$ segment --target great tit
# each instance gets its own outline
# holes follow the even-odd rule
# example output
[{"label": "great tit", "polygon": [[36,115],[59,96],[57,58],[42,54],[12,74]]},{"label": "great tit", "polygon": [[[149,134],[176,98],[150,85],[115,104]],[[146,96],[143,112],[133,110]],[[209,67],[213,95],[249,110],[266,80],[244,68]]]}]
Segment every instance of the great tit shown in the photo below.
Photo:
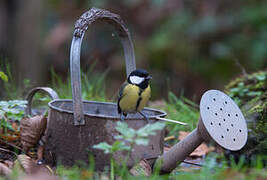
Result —
[{"label": "great tit", "polygon": [[141,69],[137,69],[137,70],[132,71],[128,77],[126,82],[121,86],[117,103],[118,109],[118,113],[120,114],[120,118],[122,121],[126,117],[128,113],[139,113],[148,121],[149,121],[145,114],[144,115],[141,111],[147,103],[151,95],[151,89],[149,83],[150,79],[152,79],[152,78],[146,70]]}]

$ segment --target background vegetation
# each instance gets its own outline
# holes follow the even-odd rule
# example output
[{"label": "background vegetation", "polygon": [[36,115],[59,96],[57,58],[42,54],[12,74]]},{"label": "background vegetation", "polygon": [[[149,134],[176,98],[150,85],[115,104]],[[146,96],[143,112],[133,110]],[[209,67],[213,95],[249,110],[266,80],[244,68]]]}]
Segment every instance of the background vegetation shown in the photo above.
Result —
[{"label": "background vegetation", "polygon": [[[203,92],[211,88],[222,89],[225,84],[241,73],[241,69],[235,64],[236,59],[250,73],[267,67],[267,53],[266,49],[267,43],[266,23],[267,17],[267,2],[263,0],[254,1],[250,0],[238,0],[234,2],[229,0],[202,0],[198,1],[174,0],[125,0],[121,1],[115,0],[77,0],[73,1],[51,0],[46,1],[34,0],[23,2],[16,0],[2,0],[0,4],[0,60],[11,63],[11,68],[14,75],[14,82],[22,87],[23,79],[29,79],[33,86],[51,84],[51,67],[61,77],[68,78],[69,66],[69,50],[74,23],[81,14],[92,7],[104,8],[121,15],[128,26],[134,42],[138,67],[147,69],[153,76],[153,99],[168,98],[168,90],[178,95],[182,94],[197,101]],[[113,97],[125,77],[122,48],[117,37],[109,26],[100,24],[90,27],[86,35],[86,39],[83,43],[83,48],[81,58],[81,65],[84,73],[95,63],[95,73],[100,74],[108,70],[107,80],[104,84],[108,87],[107,97]],[[5,98],[5,92],[1,91],[0,96]],[[2,66],[1,71],[7,71]]]},{"label": "background vegetation", "polygon": [[[56,90],[61,98],[71,98],[69,71],[69,52],[74,23],[81,14],[92,7],[104,8],[119,14],[129,27],[135,47],[137,67],[146,69],[153,75],[152,88],[152,102],[150,106],[159,108],[168,112],[168,118],[186,122],[189,126],[174,126],[171,122],[167,124],[168,132],[165,136],[175,136],[172,144],[177,142],[177,135],[179,131],[191,131],[196,127],[199,114],[198,106],[201,95],[208,89],[216,89],[225,90],[238,104],[242,109],[250,123],[250,140],[243,152],[244,156],[240,157],[240,151],[236,160],[230,155],[228,160],[221,154],[210,154],[205,159],[204,166],[199,170],[187,172],[178,170],[168,175],[159,176],[156,170],[149,179],[177,179],[181,178],[192,179],[222,179],[229,176],[229,179],[248,179],[267,178],[266,170],[266,120],[266,103],[267,31],[267,1],[239,0],[234,1],[226,0],[118,0],[77,0],[73,1],[53,0],[42,1],[38,0],[21,1],[17,0],[1,0],[0,8],[0,98],[7,100],[23,98],[30,88],[38,86],[49,86]],[[125,73],[122,49],[117,37],[109,26],[104,24],[97,24],[88,29],[83,45],[81,57],[83,99],[106,101],[114,101],[119,87],[125,78]],[[98,175],[93,166],[89,168],[75,167],[69,170],[58,166],[57,173],[64,179],[94,179],[109,176],[108,171]],[[1,125],[8,133],[14,130],[7,118],[19,119],[23,114],[22,109],[15,111],[14,107],[25,106],[25,101],[2,101],[0,115],[4,118]],[[37,95],[35,100],[35,104],[46,104],[49,98]],[[137,178],[131,176],[126,169],[120,175],[128,179]],[[115,165],[115,175],[121,169]],[[261,155],[250,158],[254,154]],[[261,69],[259,73],[251,74]],[[250,161],[246,163],[248,156]]]}]

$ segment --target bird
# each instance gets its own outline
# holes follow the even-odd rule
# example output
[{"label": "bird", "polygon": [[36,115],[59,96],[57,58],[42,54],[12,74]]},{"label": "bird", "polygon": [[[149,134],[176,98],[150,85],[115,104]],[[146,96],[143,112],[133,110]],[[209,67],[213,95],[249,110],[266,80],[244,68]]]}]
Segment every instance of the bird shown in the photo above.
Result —
[{"label": "bird", "polygon": [[128,113],[138,113],[142,116],[149,122],[149,120],[146,115],[142,112],[142,110],[147,103],[150,98],[151,94],[151,90],[149,82],[152,78],[152,77],[146,70],[142,69],[137,69],[133,71],[132,71],[127,78],[127,82],[123,83],[120,89],[118,97],[117,106],[118,113],[120,114],[120,118],[122,121],[126,118]]}]

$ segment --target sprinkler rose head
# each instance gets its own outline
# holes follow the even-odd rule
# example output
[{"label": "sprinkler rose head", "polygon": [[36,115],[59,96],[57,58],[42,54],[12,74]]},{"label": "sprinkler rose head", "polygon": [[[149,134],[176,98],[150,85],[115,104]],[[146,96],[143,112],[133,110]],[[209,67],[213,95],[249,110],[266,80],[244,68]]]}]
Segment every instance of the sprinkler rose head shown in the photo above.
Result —
[{"label": "sprinkler rose head", "polygon": [[247,131],[247,127],[245,119],[240,109],[231,98],[222,92],[217,90],[210,90],[205,92],[201,99],[200,104],[200,115],[201,117],[199,122],[198,129],[203,139],[207,141],[211,139],[215,141],[219,145],[226,149],[234,151],[239,150],[246,144],[248,134]]}]

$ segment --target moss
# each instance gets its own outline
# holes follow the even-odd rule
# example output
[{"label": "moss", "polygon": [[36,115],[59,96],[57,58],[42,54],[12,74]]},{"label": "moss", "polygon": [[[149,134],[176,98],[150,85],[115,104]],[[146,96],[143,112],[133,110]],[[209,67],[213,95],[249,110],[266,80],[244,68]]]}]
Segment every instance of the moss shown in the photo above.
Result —
[{"label": "moss", "polygon": [[248,126],[249,134],[248,139],[248,143],[242,151],[244,154],[250,157],[258,154],[262,155],[267,154],[267,71],[261,71],[255,73],[244,76],[239,77],[230,82],[226,87],[225,90],[228,95],[234,99],[241,109],[245,116]]}]

